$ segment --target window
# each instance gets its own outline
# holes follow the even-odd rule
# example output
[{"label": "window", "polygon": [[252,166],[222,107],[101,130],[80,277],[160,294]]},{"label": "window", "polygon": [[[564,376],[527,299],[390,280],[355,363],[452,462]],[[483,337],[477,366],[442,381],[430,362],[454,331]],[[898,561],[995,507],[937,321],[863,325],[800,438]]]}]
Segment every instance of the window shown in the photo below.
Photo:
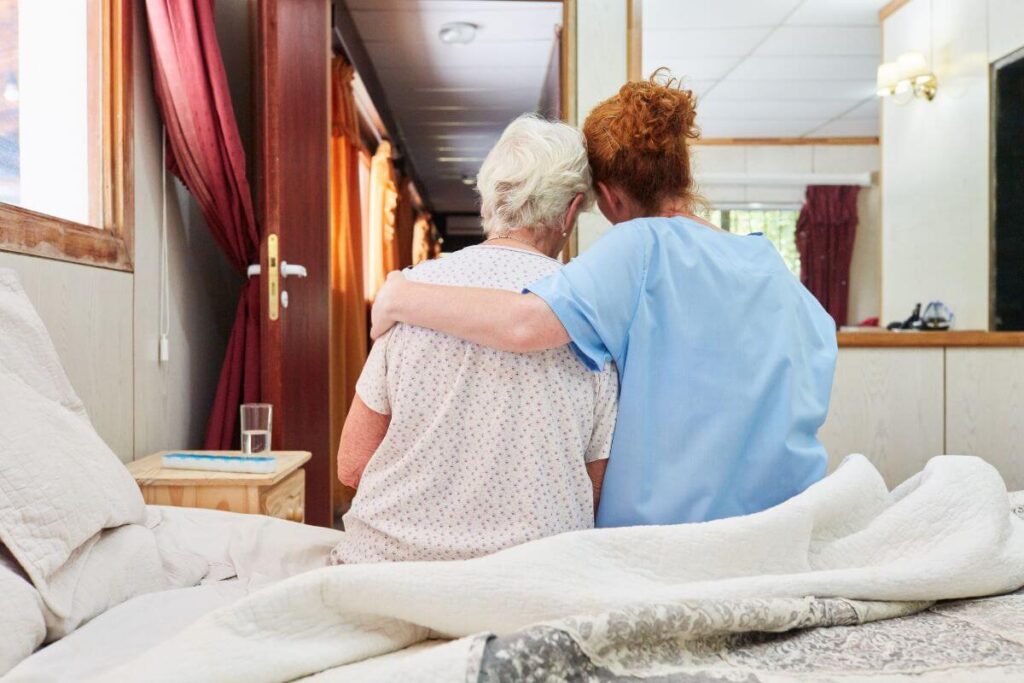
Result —
[{"label": "window", "polygon": [[796,226],[799,210],[787,208],[775,208],[771,209],[711,209],[704,215],[708,220],[723,229],[741,235],[760,232],[776,246],[788,268],[799,278],[800,272],[800,258],[795,239]]},{"label": "window", "polygon": [[0,249],[120,269],[131,270],[131,166],[130,16],[131,0],[0,0]]}]

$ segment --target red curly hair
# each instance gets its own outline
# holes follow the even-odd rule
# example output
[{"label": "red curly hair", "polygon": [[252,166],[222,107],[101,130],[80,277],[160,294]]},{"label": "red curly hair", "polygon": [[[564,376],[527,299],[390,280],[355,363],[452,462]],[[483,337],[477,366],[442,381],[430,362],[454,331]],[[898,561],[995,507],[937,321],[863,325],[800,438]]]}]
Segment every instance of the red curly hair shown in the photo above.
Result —
[{"label": "red curly hair", "polygon": [[630,82],[622,86],[616,95],[598,104],[586,118],[583,129],[595,185],[599,181],[622,188],[647,212],[655,214],[664,199],[677,196],[692,205],[702,202],[696,193],[690,162],[688,143],[701,137],[696,124],[696,98],[691,90],[683,89],[664,67],[655,71],[647,81]]}]

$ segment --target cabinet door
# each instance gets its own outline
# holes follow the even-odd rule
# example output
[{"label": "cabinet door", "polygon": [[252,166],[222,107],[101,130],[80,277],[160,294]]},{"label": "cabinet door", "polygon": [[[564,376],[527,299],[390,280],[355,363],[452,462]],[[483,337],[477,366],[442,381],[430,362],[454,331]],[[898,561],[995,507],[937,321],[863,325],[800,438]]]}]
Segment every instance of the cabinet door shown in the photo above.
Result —
[{"label": "cabinet door", "polygon": [[862,453],[872,461],[891,488],[919,471],[930,457],[944,453],[944,361],[942,348],[842,348],[839,353],[829,415],[819,435],[829,453],[831,472],[849,453]]},{"label": "cabinet door", "polygon": [[948,348],[947,355],[946,441],[948,453],[976,455],[985,459],[1000,471],[1009,490],[1024,490],[1024,349],[1008,348]]}]

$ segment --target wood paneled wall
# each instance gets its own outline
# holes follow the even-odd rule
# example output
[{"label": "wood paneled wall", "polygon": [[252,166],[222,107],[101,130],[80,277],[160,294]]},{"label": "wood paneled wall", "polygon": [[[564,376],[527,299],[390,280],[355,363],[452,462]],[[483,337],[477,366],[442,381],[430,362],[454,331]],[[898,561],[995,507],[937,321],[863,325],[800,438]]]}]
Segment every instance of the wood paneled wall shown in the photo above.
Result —
[{"label": "wood paneled wall", "polygon": [[850,453],[863,453],[878,467],[891,488],[920,470],[931,457],[942,454],[977,455],[998,469],[1011,491],[1024,488],[1024,348],[939,348],[840,348],[830,414],[819,435],[830,454],[830,472]]},{"label": "wood paneled wall", "polygon": [[133,365],[133,274],[0,251],[0,267],[13,268],[48,330],[71,382],[85,405],[96,430],[123,460],[131,459],[133,452],[134,388]]}]

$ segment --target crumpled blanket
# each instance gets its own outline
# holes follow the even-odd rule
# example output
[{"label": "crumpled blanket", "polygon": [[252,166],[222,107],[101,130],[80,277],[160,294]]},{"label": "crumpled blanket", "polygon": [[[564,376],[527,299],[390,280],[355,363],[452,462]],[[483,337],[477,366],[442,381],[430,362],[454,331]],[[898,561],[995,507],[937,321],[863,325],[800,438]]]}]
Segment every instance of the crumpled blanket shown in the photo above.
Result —
[{"label": "crumpled blanket", "polygon": [[[337,566],[309,572],[274,585],[196,622],[174,637],[102,677],[107,681],[288,681],[315,674],[315,680],[475,680],[489,635],[507,635],[537,624],[589,624],[587,628],[616,628],[613,618],[602,623],[599,617],[624,610],[668,610],[650,630],[649,639],[685,639],[715,631],[769,631],[897,616],[925,607],[932,601],[1004,593],[1024,586],[1024,521],[1011,514],[1006,488],[996,471],[978,458],[946,455],[932,459],[923,471],[889,493],[878,471],[862,456],[850,456],[835,473],[784,504],[757,514],[700,524],[579,531],[543,539],[481,558],[459,562]],[[707,616],[731,603],[766,600],[764,615],[735,623],[707,624]],[[807,619],[805,597],[835,598]],[[431,638],[452,642],[424,644]]]}]

